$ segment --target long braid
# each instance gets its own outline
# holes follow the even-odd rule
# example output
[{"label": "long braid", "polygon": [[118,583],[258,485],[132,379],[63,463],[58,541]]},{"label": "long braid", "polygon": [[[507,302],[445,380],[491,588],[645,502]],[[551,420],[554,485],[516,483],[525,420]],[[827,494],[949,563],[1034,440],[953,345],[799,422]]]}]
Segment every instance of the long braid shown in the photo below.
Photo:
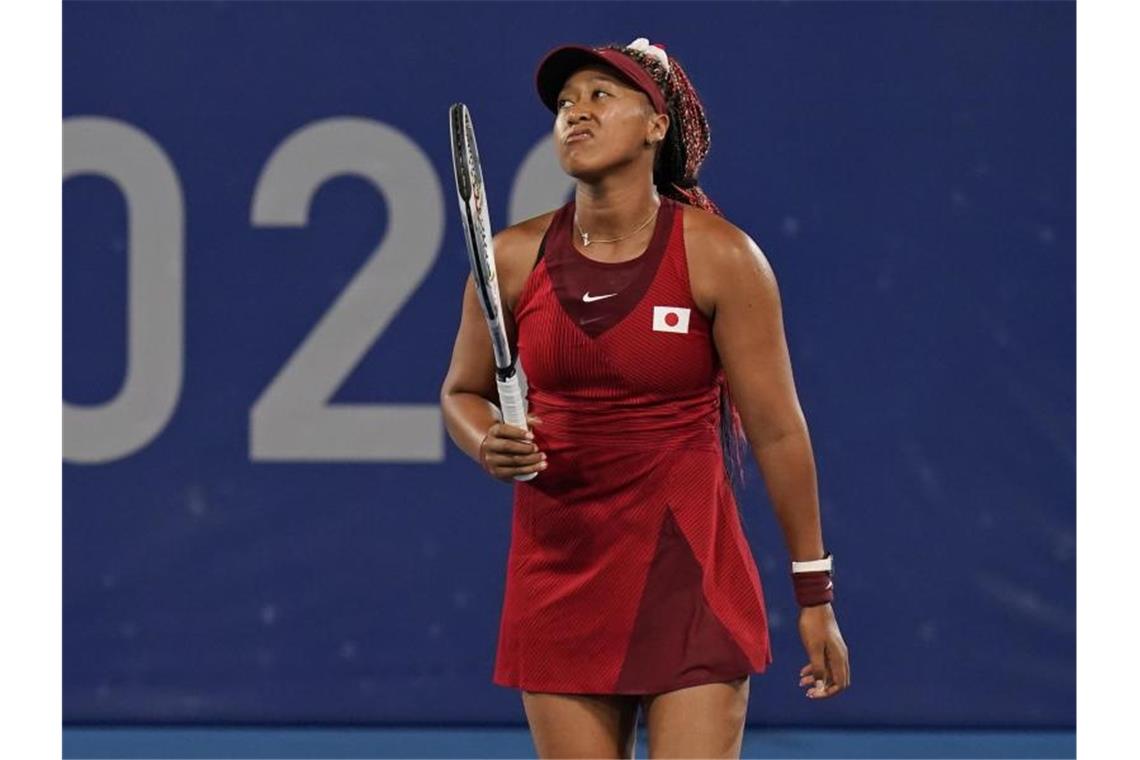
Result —
[{"label": "long braid", "polygon": [[[699,171],[711,147],[710,129],[703,106],[693,85],[676,57],[669,55],[670,68],[667,72],[655,57],[622,45],[606,46],[630,57],[649,73],[665,96],[670,123],[666,136],[659,149],[654,166],[653,180],[659,194],[723,217],[721,210],[698,185]],[[744,488],[744,448],[747,440],[740,415],[732,401],[723,373],[720,382],[720,438],[725,457],[725,470],[734,488]]]}]

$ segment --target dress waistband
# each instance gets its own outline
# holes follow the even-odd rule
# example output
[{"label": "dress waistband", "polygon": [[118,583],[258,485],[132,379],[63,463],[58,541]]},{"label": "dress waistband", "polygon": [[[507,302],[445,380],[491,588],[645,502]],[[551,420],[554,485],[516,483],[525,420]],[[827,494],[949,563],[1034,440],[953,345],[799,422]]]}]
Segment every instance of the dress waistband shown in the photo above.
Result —
[{"label": "dress waistband", "polygon": [[528,412],[544,421],[538,428],[547,436],[602,443],[631,443],[665,448],[684,447],[719,447],[719,396],[714,394],[659,403],[639,403],[635,404],[603,403],[593,400],[574,401],[544,393],[531,393]]}]

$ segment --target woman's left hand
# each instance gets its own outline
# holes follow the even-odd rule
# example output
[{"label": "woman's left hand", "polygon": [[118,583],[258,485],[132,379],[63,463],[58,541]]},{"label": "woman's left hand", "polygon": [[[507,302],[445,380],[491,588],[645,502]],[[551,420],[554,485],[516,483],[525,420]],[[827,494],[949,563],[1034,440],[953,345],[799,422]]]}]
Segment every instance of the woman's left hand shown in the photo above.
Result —
[{"label": "woman's left hand", "polygon": [[839,630],[831,604],[824,604],[801,608],[799,620],[799,631],[810,660],[801,670],[800,687],[808,687],[806,695],[814,699],[831,697],[848,687],[851,681],[847,647]]}]

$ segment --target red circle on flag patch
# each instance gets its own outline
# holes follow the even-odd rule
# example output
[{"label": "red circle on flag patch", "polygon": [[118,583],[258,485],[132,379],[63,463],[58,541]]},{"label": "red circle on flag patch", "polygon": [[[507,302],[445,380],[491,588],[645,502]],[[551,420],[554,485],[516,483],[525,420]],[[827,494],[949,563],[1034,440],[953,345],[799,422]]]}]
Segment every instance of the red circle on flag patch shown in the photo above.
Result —
[{"label": "red circle on flag patch", "polygon": [[664,321],[667,325],[671,327],[676,326],[679,322],[679,316],[674,312],[669,312],[664,315]]}]

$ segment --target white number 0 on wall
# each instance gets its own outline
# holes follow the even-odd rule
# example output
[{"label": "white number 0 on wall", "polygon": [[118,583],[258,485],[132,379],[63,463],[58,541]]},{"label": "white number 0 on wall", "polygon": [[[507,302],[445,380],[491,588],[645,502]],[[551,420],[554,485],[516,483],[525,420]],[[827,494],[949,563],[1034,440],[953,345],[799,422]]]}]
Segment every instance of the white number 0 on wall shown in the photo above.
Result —
[{"label": "white number 0 on wall", "polygon": [[146,134],[124,122],[98,117],[78,117],[65,120],[63,132],[63,178],[95,174],[115,182],[125,198],[128,224],[127,355],[125,381],[114,399],[98,405],[84,406],[63,403],[63,446],[65,459],[82,463],[103,463],[122,458],[138,450],[157,437],[174,412],[181,392],[183,362],[184,204],[176,170],[160,146]]}]

